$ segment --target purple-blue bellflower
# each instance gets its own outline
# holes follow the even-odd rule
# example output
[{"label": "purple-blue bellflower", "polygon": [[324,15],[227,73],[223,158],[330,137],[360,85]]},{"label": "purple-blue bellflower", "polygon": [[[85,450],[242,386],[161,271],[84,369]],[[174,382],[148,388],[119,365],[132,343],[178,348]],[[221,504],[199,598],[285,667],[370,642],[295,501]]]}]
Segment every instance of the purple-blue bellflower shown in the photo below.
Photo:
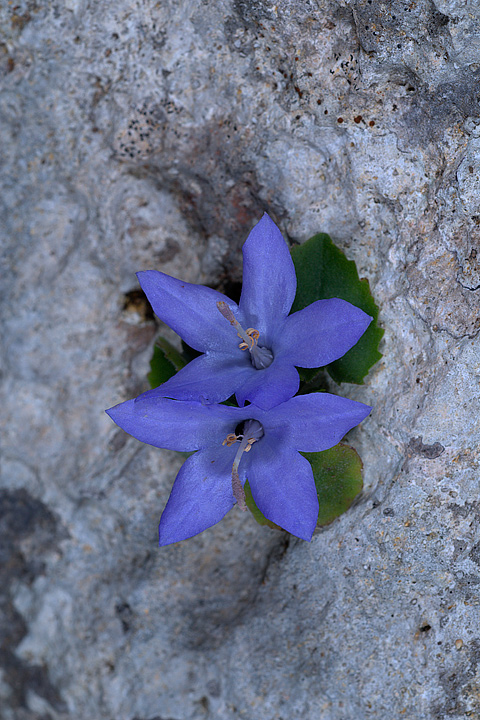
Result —
[{"label": "purple-blue bellflower", "polygon": [[318,515],[318,501],[311,464],[299,453],[321,451],[332,447],[340,441],[347,431],[362,421],[372,409],[361,403],[326,393],[315,393],[294,397],[268,410],[262,409],[253,404],[240,408],[217,404],[206,405],[196,401],[181,401],[165,398],[148,398],[145,393],[135,400],[128,400],[106,411],[119,426],[139,440],[154,446],[179,451],[197,451],[186,460],[178,474],[159,526],[160,545],[166,545],[194,536],[220,521],[236,502],[245,508],[244,482],[248,478],[254,500],[264,516],[299,538],[309,541],[315,529]]},{"label": "purple-blue bellflower", "polygon": [[322,367],[343,356],[360,338],[372,320],[364,311],[339,298],[319,300],[299,311],[289,315],[296,291],[296,274],[287,243],[274,223],[266,213],[250,233],[243,247],[243,285],[239,304],[210,288],[184,282],[158,271],[150,270],[138,273],[139,282],[158,317],[178,333],[187,344],[203,354],[189,363],[160,387],[147,392],[150,397],[165,397],[181,400],[194,400],[206,403],[219,403],[234,395],[242,408],[247,400],[266,411],[294,396],[299,387],[299,376],[295,366],[306,368]]}]

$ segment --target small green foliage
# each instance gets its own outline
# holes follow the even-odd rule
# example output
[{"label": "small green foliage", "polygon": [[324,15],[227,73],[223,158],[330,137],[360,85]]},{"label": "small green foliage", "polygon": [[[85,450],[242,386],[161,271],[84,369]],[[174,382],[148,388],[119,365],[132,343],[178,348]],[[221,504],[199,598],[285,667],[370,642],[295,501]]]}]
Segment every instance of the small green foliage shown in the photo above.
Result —
[{"label": "small green foliage", "polygon": [[188,360],[169,342],[163,337],[159,337],[156,341],[156,345],[160,347],[163,351],[167,359],[174,366],[176,373],[181,369],[187,364]]},{"label": "small green foliage", "polygon": [[328,524],[346,511],[363,488],[362,470],[363,466],[361,459],[355,449],[345,444],[340,443],[332,448],[318,453],[302,453],[312,466],[319,504],[319,512],[317,527]]},{"label": "small green foliage", "polygon": [[[291,312],[295,312],[320,299],[341,298],[360,308],[373,317],[373,321],[358,342],[341,358],[328,365],[326,369],[330,375],[337,383],[346,382],[361,384],[368,371],[383,355],[377,350],[384,331],[377,326],[378,308],[371,294],[368,280],[359,278],[355,263],[348,260],[342,251],[334,245],[329,236],[321,233],[314,236],[300,246],[293,247],[291,252],[297,276],[297,291]],[[315,373],[301,369],[300,374],[303,381],[310,381]]]},{"label": "small green foliage", "polygon": [[[341,443],[325,451],[314,453],[300,453],[311,463],[319,502],[319,513],[317,523],[317,528],[326,525],[345,512],[350,506],[363,487],[362,472],[363,464],[357,452],[350,446]],[[261,525],[265,525],[277,529],[281,529],[265,517],[258,508],[255,503],[247,480],[244,487],[247,507],[252,513],[256,521]]]},{"label": "small green foliage", "polygon": [[[378,347],[384,331],[377,326],[378,310],[370,291],[368,280],[359,278],[355,264],[347,259],[342,251],[334,245],[327,234],[317,234],[302,245],[291,249],[297,277],[297,292],[291,312],[295,312],[320,299],[341,298],[360,308],[373,317],[373,321],[355,346],[342,357],[325,368],[336,383],[347,382],[362,384],[370,368],[382,357]],[[340,443],[331,449],[316,453],[301,453],[311,464],[319,502],[318,528],[328,524],[348,509],[363,487],[362,473],[363,463],[356,451],[348,445]],[[152,388],[158,387],[200,354],[182,341],[181,353],[161,336],[156,343],[150,364],[151,368],[148,378]],[[323,368],[298,368],[301,380],[299,394],[328,391]],[[249,484],[247,479],[244,487],[247,506],[258,523],[279,530],[283,529],[267,519],[255,504]],[[231,396],[224,404],[236,406],[235,396]],[[181,453],[186,457],[192,453]]]},{"label": "small green foliage", "polygon": [[179,370],[186,365],[187,361],[182,356],[179,351],[164,338],[159,336],[156,341],[153,355],[150,361],[151,372],[147,376],[150,385],[152,389],[159,386],[175,374]]},{"label": "small green foliage", "polygon": [[[298,395],[303,395],[315,392],[328,392],[329,389],[326,381],[326,377],[323,371],[318,369],[312,369],[297,368],[301,379]],[[302,372],[306,369],[306,373]]]}]

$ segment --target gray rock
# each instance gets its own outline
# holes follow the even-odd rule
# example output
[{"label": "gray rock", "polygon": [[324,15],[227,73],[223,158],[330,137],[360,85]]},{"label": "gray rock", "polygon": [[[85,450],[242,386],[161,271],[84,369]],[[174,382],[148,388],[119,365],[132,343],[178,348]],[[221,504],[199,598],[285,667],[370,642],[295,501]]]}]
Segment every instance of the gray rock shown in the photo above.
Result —
[{"label": "gray rock", "polygon": [[[480,715],[479,550],[479,334],[480,116],[478,104],[480,13],[477,3],[452,0],[377,3],[366,0],[220,0],[165,0],[161,2],[21,1],[0,6],[0,59],[2,375],[0,547],[0,720],[144,720],[257,719],[353,720],[475,718]],[[365,490],[354,508],[306,543],[275,532],[234,511],[218,526],[179,546],[157,548],[157,523],[181,460],[174,454],[140,445],[113,426],[102,410],[143,391],[153,339],[159,328],[138,292],[134,271],[151,268],[228,290],[241,280],[241,244],[265,209],[290,240],[302,242],[315,232],[328,231],[369,280],[381,308],[384,357],[361,387],[343,386],[335,391],[374,405],[374,414],[349,436],[365,464]]]}]

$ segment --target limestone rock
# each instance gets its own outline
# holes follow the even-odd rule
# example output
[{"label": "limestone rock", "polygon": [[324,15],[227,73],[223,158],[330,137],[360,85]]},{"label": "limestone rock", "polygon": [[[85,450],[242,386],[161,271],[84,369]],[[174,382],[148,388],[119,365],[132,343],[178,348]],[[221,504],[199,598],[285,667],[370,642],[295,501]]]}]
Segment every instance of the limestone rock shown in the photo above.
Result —
[{"label": "limestone rock", "polygon": [[[480,119],[478,105],[480,11],[476,3],[456,0],[375,3],[368,0],[185,0],[22,1],[0,5],[1,283],[2,290],[0,556],[0,720],[252,720],[460,719],[480,716],[479,549],[479,331]],[[348,438],[360,450],[365,466],[365,490],[357,505],[307,544],[274,532],[233,511],[220,525],[179,546],[157,548],[157,523],[181,460],[173,454],[141,445],[115,428],[103,410],[144,390],[149,357],[158,326],[139,294],[134,272],[149,267],[228,291],[241,281],[241,244],[266,209],[291,241],[301,242],[317,231],[328,232],[369,280],[381,310],[384,357],[362,387],[335,387],[335,391],[374,405],[374,414]]]}]

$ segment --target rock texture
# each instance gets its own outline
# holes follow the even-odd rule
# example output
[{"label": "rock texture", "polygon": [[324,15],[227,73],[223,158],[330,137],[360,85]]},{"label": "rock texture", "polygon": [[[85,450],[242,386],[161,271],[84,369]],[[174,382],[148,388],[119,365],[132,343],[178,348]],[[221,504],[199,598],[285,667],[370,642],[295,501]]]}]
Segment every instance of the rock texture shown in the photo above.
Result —
[{"label": "rock texture", "polygon": [[[0,720],[371,720],[460,720],[480,717],[479,471],[480,281],[480,9],[474,0],[234,0],[103,0],[22,0],[0,4],[0,67],[2,374],[0,529]],[[180,462],[175,455],[143,446],[114,427],[102,410],[143,390],[156,324],[138,291],[134,271],[150,268],[233,291],[241,278],[241,243],[266,209],[291,241],[302,242],[316,231],[328,231],[369,280],[382,311],[384,357],[363,386],[334,389],[375,406],[374,414],[351,437],[365,463],[365,491],[356,506],[307,544],[266,529],[234,511],[221,524],[190,541],[159,551],[156,525]]]}]

